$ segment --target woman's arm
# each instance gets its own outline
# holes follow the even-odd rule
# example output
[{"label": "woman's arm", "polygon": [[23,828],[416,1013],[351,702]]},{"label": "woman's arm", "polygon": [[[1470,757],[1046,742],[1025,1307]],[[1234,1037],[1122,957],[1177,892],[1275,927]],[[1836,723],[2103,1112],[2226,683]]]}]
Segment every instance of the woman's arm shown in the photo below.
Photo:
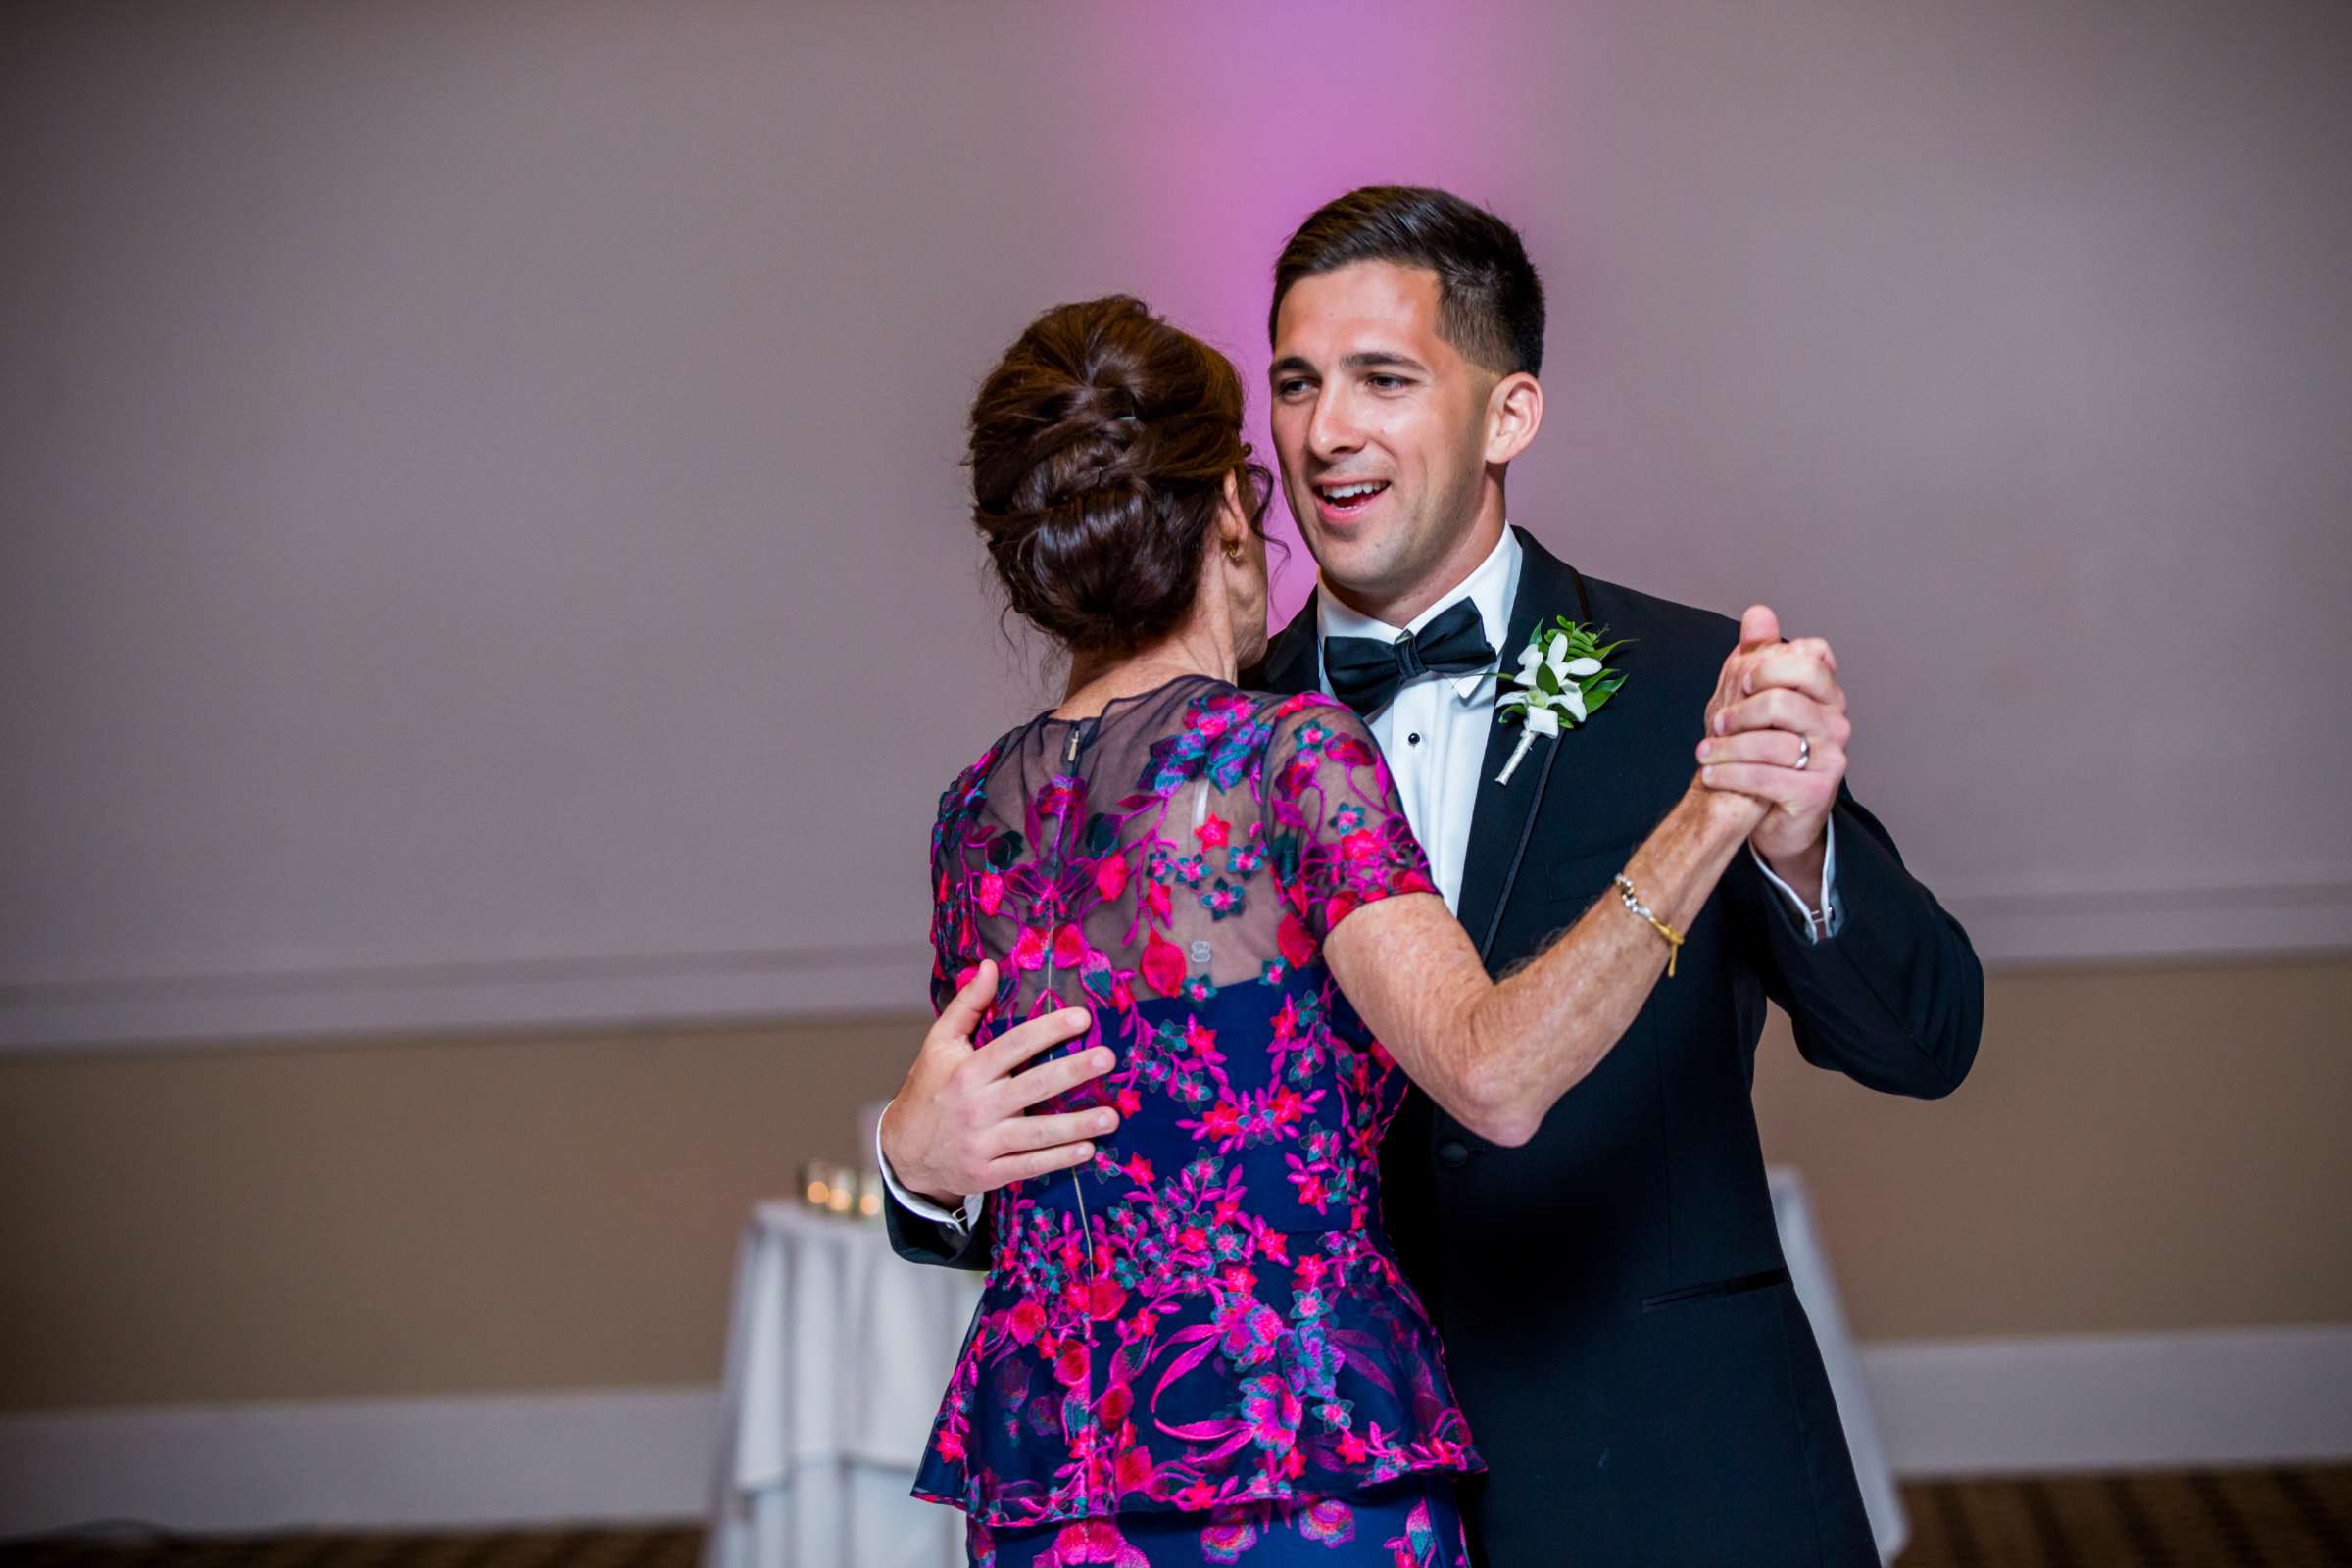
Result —
[{"label": "woman's arm", "polygon": [[[1537,956],[1498,982],[1491,980],[1467,933],[1434,894],[1406,894],[1360,905],[1333,925],[1323,944],[1325,961],[1351,1004],[1407,1074],[1446,1111],[1478,1136],[1508,1147],[1526,1143],[1556,1100],[1594,1066],[1629,1027],[1664,969],[1670,947],[1660,935],[1624,907],[1612,891]],[[1624,872],[1659,920],[1685,931],[1768,807],[1748,797],[1708,789],[1695,782],[1633,856]]]}]

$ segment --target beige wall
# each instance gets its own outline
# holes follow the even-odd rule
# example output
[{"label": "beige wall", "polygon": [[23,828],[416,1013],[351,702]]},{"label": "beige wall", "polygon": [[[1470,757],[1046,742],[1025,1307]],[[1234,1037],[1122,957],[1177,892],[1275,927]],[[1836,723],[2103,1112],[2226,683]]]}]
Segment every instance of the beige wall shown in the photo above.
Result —
[{"label": "beige wall", "polygon": [[1779,1017],[1761,1052],[1756,1100],[1768,1153],[1805,1168],[1856,1333],[1864,1339],[2098,1332],[2352,1320],[2351,1143],[2344,1126],[2352,1085],[2352,958],[2304,962],[2009,972],[1990,977],[1984,1048],[1961,1092],[1939,1103],[1891,1100],[1801,1063]]},{"label": "beige wall", "polygon": [[896,1088],[909,1027],[868,1023],[594,1034],[477,1036],[9,1060],[0,1074],[0,1409],[716,1381],[735,1236],[752,1200],[787,1192],[802,1159],[851,1156],[857,1103]]},{"label": "beige wall", "polygon": [[[715,1381],[732,1248],[747,1203],[786,1190],[802,1158],[852,1155],[855,1105],[895,1087],[912,1024],[866,1021],[595,1034],[451,1037],[0,1061],[0,1410],[224,1399],[337,1397]],[[1801,1065],[1782,1031],[1767,1038],[1756,1097],[1770,1151],[1806,1168],[1856,1332],[1866,1340],[2352,1320],[2352,1250],[2341,1214],[2352,1159],[2339,1120],[2352,1096],[2352,958],[2290,964],[2013,973],[1993,978],[1985,1047],[1964,1092],[1940,1104],[1889,1100]]]}]

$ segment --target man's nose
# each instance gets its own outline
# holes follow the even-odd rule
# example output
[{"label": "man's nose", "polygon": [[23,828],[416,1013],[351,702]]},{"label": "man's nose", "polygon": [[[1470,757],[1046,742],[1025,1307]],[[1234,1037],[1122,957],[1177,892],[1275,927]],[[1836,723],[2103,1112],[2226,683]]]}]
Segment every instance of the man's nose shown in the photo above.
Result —
[{"label": "man's nose", "polygon": [[1307,435],[1310,451],[1317,458],[1326,460],[1355,450],[1361,443],[1360,433],[1346,397],[1327,392],[1317,397]]}]

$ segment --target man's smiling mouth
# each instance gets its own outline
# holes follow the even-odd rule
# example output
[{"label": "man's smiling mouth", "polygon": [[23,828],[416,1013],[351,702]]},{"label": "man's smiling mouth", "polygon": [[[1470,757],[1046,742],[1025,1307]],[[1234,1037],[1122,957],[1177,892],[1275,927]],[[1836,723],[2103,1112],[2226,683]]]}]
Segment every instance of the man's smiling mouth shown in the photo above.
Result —
[{"label": "man's smiling mouth", "polygon": [[1347,516],[1362,510],[1390,488],[1389,482],[1372,480],[1332,484],[1320,483],[1313,486],[1314,493],[1327,512],[1340,516]]}]

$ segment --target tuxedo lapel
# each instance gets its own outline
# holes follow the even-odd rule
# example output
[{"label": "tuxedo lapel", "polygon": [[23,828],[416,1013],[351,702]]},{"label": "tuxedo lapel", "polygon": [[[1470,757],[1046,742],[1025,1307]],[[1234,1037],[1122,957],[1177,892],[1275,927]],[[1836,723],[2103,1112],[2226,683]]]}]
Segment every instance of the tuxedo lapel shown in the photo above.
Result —
[{"label": "tuxedo lapel", "polygon": [[1319,654],[1316,594],[1311,593],[1301,610],[1269,643],[1266,654],[1255,669],[1244,673],[1242,684],[1251,688],[1290,695],[1319,689],[1321,664]]},{"label": "tuxedo lapel", "polygon": [[[1538,740],[1507,787],[1495,782],[1521,733],[1517,725],[1490,724],[1465,857],[1458,916],[1485,958],[1491,950],[1544,797],[1565,742],[1578,747],[1580,770],[1591,774],[1598,736],[1580,729]],[[1523,530],[1517,530],[1524,556],[1500,659],[1509,666],[1538,623],[1562,613],[1589,624],[1593,620],[1586,585],[1577,569],[1548,553]],[[1311,595],[1298,613],[1270,641],[1265,659],[1243,681],[1257,689],[1288,694],[1318,689],[1322,683],[1315,596]]]},{"label": "tuxedo lapel", "polygon": [[[1485,959],[1490,951],[1532,832],[1538,808],[1565,745],[1578,744],[1585,762],[1592,761],[1582,729],[1564,729],[1560,736],[1536,738],[1535,749],[1505,786],[1496,781],[1521,735],[1520,726],[1492,723],[1489,730],[1464,862],[1458,916]],[[1574,567],[1550,555],[1523,530],[1517,530],[1525,556],[1500,656],[1504,668],[1511,668],[1538,623],[1563,613],[1590,624],[1592,616],[1584,581]]]}]

